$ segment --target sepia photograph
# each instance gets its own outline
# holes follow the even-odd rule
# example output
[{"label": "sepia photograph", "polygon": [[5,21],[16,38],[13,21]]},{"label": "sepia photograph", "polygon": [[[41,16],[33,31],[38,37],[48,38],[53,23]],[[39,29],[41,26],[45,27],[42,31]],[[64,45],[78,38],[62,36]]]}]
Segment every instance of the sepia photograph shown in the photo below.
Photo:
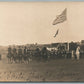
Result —
[{"label": "sepia photograph", "polygon": [[0,82],[84,82],[84,2],[0,2]]}]

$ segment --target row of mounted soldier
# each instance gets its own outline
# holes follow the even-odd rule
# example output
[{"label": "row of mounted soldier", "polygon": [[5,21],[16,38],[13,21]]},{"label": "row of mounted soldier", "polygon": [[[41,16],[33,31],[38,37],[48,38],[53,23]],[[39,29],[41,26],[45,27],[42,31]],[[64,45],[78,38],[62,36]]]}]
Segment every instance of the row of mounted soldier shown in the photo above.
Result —
[{"label": "row of mounted soldier", "polygon": [[39,50],[41,49],[37,48],[34,50],[29,49],[26,47],[24,47],[24,49],[20,47],[17,49],[15,47],[13,48],[9,47],[8,50],[7,59],[8,57],[8,62],[11,63],[15,62],[15,63],[19,62],[20,63],[24,63],[22,62],[26,63],[30,63],[28,62],[31,61],[33,59],[39,60],[38,61],[42,58],[45,60],[47,60],[48,57],[47,52],[48,54],[46,47],[44,47],[41,51]]},{"label": "row of mounted soldier", "polygon": [[72,56],[72,59],[77,58],[79,61],[79,56],[76,54],[79,53],[80,55],[80,51],[77,49],[79,49],[79,45],[76,50],[72,50],[71,52],[64,49],[60,49],[56,50],[55,49],[51,50],[49,50],[45,47],[44,46],[41,50],[38,46],[35,50],[34,48],[33,50],[26,47],[22,48],[23,47],[19,47],[18,49],[14,47],[14,48],[9,47],[8,50],[7,59],[8,57],[8,62],[11,63],[15,62],[16,63],[30,63],[28,62],[32,60],[43,61],[48,61],[52,59],[65,58],[71,58]]}]

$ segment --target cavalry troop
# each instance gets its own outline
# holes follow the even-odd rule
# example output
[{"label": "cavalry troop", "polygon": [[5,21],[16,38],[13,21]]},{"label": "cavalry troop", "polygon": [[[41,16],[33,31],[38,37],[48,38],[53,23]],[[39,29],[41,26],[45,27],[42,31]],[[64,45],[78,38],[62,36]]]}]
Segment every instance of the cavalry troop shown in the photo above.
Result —
[{"label": "cavalry troop", "polygon": [[26,63],[30,63],[28,62],[31,61],[33,59],[35,59],[39,61],[39,60],[43,58],[43,59],[47,60],[47,55],[48,57],[47,53],[47,49],[44,47],[41,51],[39,50],[41,49],[37,48],[34,50],[29,49],[26,47],[23,48],[19,47],[18,49],[14,47],[14,48],[9,47],[8,50],[7,56],[8,60],[8,63],[14,63],[12,62],[19,63],[24,63],[22,62]]},{"label": "cavalry troop", "polygon": [[78,61],[81,55],[82,57],[82,53],[80,51],[80,46],[77,46],[74,50],[72,49],[68,50],[64,48],[62,47],[64,46],[60,46],[59,48],[50,49],[46,47],[42,47],[41,49],[38,47],[37,47],[34,49],[30,49],[27,47],[26,46],[22,48],[20,45],[18,48],[14,47],[13,48],[11,47],[8,48],[7,59],[8,57],[8,63],[15,63],[13,62],[18,63],[28,63],[33,60],[40,61],[48,61],[52,59],[61,59],[59,58],[63,59],[61,58],[69,59],[70,58],[75,59],[75,57]]},{"label": "cavalry troop", "polygon": [[13,63],[13,62],[17,63],[17,62],[21,63],[23,61],[27,63],[28,63],[31,56],[31,54],[27,48],[25,47],[23,52],[23,48],[22,50],[20,46],[17,50],[14,46],[14,48],[9,47],[8,50],[7,59],[8,57],[8,62]]}]

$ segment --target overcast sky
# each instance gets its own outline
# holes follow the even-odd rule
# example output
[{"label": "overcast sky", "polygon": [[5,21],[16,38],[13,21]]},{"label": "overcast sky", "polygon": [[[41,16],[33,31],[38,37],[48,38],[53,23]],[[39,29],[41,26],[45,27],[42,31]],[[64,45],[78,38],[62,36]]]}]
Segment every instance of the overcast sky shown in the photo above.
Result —
[{"label": "overcast sky", "polygon": [[[84,2],[51,2],[0,2],[0,45],[7,45],[16,44],[20,44],[41,43],[39,44],[46,43],[65,42],[76,41],[80,41],[84,39]],[[62,12],[66,7],[67,9],[67,21],[64,22],[56,25],[52,25],[53,20],[57,17],[55,16],[58,15],[62,13]],[[53,37],[58,28],[59,30],[59,32],[56,38]]]}]

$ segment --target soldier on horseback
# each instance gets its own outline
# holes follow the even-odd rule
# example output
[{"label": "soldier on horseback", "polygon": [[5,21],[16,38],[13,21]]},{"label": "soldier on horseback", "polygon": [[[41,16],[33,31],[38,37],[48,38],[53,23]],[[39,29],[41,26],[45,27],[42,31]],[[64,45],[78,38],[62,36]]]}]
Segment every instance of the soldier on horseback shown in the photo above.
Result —
[{"label": "soldier on horseback", "polygon": [[18,59],[20,64],[22,61],[22,57],[23,53],[22,55],[22,50],[20,46],[19,45],[18,54]]},{"label": "soldier on horseback", "polygon": [[7,57],[8,59],[8,63],[12,61],[12,49],[9,45]]},{"label": "soldier on horseback", "polygon": [[46,48],[47,47],[43,47],[42,52],[41,50],[42,54],[42,57],[46,62],[48,58],[48,52]]},{"label": "soldier on horseback", "polygon": [[30,49],[27,49],[27,56],[26,60],[29,64],[29,62],[31,58],[31,53]]},{"label": "soldier on horseback", "polygon": [[17,51],[15,47],[14,47],[12,51],[13,53],[13,61],[16,62],[17,58]]},{"label": "soldier on horseback", "polygon": [[27,54],[27,48],[25,46],[23,54],[24,55],[23,58],[24,62],[26,63],[28,59]]},{"label": "soldier on horseback", "polygon": [[41,58],[40,53],[40,49],[38,48],[36,48],[35,52],[35,56],[38,61],[40,61]]}]

